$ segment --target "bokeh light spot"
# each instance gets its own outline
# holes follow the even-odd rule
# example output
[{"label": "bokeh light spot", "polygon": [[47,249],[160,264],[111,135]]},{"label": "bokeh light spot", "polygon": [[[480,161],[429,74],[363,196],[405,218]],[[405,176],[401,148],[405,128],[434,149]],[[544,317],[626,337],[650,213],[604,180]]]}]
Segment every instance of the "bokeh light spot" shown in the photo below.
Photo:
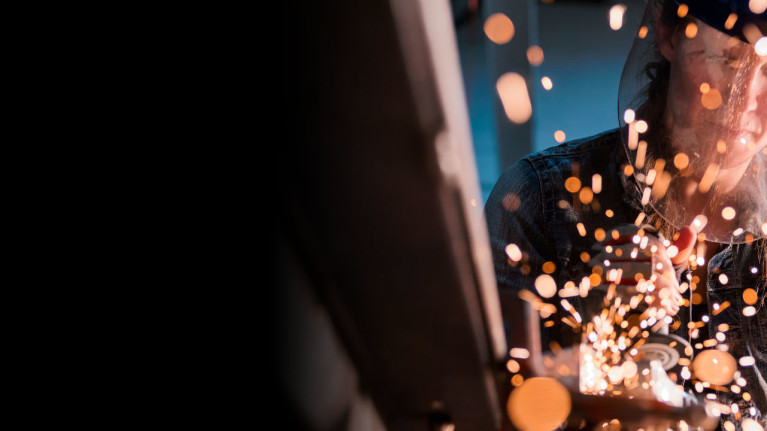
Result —
[{"label": "bokeh light spot", "polygon": [[484,32],[491,41],[497,44],[504,44],[509,42],[513,37],[515,33],[515,29],[513,23],[509,17],[502,13],[496,13],[489,16],[485,22],[484,27]]}]

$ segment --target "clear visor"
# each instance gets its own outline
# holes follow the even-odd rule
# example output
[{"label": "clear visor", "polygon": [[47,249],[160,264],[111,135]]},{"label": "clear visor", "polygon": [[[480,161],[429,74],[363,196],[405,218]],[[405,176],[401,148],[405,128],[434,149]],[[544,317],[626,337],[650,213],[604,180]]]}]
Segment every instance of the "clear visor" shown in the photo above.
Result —
[{"label": "clear visor", "polygon": [[692,17],[664,19],[659,6],[650,1],[622,75],[619,97],[619,114],[624,146],[631,166],[623,171],[634,177],[629,183],[644,205],[649,206],[676,229],[688,226],[704,234],[707,240],[723,243],[745,243],[767,236],[767,54],[759,44],[749,43],[721,32]]}]

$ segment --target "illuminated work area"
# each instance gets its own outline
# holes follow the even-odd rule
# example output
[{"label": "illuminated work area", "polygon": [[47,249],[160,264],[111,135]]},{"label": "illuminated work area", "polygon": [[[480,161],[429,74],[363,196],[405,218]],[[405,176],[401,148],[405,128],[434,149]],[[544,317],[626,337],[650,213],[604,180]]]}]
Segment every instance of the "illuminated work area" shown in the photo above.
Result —
[{"label": "illuminated work area", "polygon": [[292,141],[278,156],[282,173],[277,192],[273,302],[274,415],[285,428],[310,430],[765,431],[767,414],[767,0],[454,0],[374,0],[359,2],[345,1],[308,5],[293,17],[293,55],[288,61],[294,121],[285,128]]}]

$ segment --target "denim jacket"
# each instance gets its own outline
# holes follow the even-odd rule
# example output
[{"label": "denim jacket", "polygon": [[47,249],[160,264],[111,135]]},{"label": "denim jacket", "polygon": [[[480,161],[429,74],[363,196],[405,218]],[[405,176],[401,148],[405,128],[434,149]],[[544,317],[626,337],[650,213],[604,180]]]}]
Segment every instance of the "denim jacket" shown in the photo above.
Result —
[{"label": "denim jacket", "polygon": [[[639,197],[628,189],[623,168],[627,161],[621,141],[620,131],[616,129],[592,137],[574,141],[524,157],[505,170],[488,198],[485,209],[498,285],[501,294],[509,295],[525,289],[535,292],[534,281],[543,271],[543,264],[549,261],[547,273],[554,269],[552,276],[560,290],[568,280],[576,282],[592,272],[580,253],[590,251],[595,242],[595,232],[599,227],[606,231],[621,224],[634,223],[642,209]],[[707,264],[708,270],[707,290],[709,308],[715,303],[731,305],[721,311],[710,309],[703,312],[709,316],[708,337],[713,338],[723,322],[730,326],[725,334],[730,353],[737,359],[743,356],[752,356],[756,361],[755,365],[738,367],[747,383],[743,391],[748,391],[757,409],[756,418],[762,417],[767,410],[767,312],[763,306],[767,283],[758,249],[755,242],[751,244],[721,245]],[[565,181],[571,177],[579,178],[583,186],[591,186],[594,174],[601,176],[601,192],[593,194],[591,204],[585,205],[565,188]],[[541,328],[544,348],[550,339],[573,341],[575,335],[561,324],[549,329]],[[759,292],[755,316],[743,316],[743,291],[750,287]],[[689,307],[683,307],[674,319],[679,319],[676,335],[689,340],[687,325],[691,318]],[[741,400],[741,394],[717,392],[720,402],[730,405],[735,400]],[[510,259],[506,249],[508,244],[515,244],[521,253],[521,259]],[[582,311],[587,305],[582,298],[575,297],[567,299]],[[729,277],[726,286],[719,282],[719,273]],[[706,339],[704,335],[690,342],[694,345]],[[555,296],[551,302],[557,304],[559,298]],[[507,334],[514,330],[506,325]]]}]

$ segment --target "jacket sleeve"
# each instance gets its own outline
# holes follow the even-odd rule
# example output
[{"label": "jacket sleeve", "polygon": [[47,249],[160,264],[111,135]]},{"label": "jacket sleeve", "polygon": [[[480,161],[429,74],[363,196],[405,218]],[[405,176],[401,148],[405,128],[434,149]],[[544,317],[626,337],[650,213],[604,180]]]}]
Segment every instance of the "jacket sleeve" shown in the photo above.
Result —
[{"label": "jacket sleeve", "polygon": [[488,228],[496,277],[507,339],[510,347],[529,346],[535,342],[544,343],[541,347],[545,350],[550,337],[543,328],[539,328],[541,337],[534,341],[532,336],[529,313],[525,313],[526,308],[524,303],[519,297],[519,292],[524,289],[535,293],[535,279],[543,273],[542,267],[545,262],[550,261],[560,265],[555,259],[556,251],[551,238],[546,232],[550,231],[544,214],[542,184],[531,163],[525,159],[521,159],[503,172],[487,200],[485,207],[485,216]]},{"label": "jacket sleeve", "polygon": [[505,170],[492,191],[485,206],[485,215],[488,227],[494,265],[498,286],[501,291],[509,290],[517,293],[522,289],[534,290],[534,279],[542,273],[542,265],[547,261],[552,260],[555,253],[550,240],[545,233],[546,229],[542,198],[541,183],[531,164],[526,159],[522,159]]}]

